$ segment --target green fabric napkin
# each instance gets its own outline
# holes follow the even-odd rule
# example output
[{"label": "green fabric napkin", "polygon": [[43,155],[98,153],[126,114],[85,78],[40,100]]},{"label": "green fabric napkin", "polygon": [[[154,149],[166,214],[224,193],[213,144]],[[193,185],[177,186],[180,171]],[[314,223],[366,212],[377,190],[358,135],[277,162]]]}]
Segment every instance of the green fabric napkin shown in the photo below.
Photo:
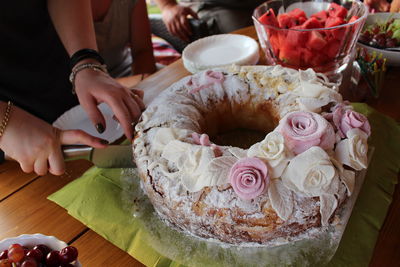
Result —
[{"label": "green fabric napkin", "polygon": [[[159,220],[155,216],[138,187],[138,183],[133,170],[109,169],[100,169],[93,167],[80,178],[75,180],[57,192],[47,198],[68,210],[68,213],[111,242],[134,257],[147,266],[184,266],[179,263],[161,255],[157,250],[172,258],[183,259],[189,255],[194,258],[203,256],[195,253],[214,253],[212,260],[203,258],[204,266],[221,266],[235,257],[231,255],[226,255],[205,242],[197,244],[188,237],[171,229]],[[368,116],[372,129],[372,134],[369,142],[375,149],[365,180],[338,250],[329,265],[334,266],[368,266],[379,232],[384,220],[391,201],[400,168],[400,127],[395,121],[377,112],[365,104],[353,104],[356,110]]]}]

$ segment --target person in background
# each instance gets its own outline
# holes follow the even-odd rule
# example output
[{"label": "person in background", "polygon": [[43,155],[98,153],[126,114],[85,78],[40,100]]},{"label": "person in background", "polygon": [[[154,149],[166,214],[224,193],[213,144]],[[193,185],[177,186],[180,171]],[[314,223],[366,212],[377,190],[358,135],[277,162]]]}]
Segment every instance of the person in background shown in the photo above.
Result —
[{"label": "person in background", "polygon": [[390,6],[390,12],[400,12],[400,0],[393,0]]},{"label": "person in background", "polygon": [[150,27],[145,0],[91,0],[94,23],[97,43],[100,55],[104,58],[108,68],[108,71],[112,77],[124,77],[130,75],[143,74],[146,76],[156,71],[156,67],[153,52]]},{"label": "person in background", "polygon": [[90,0],[33,0],[28,1],[16,0],[4,2],[0,11],[0,35],[3,39],[0,43],[0,148],[9,156],[18,161],[24,172],[35,172],[41,176],[48,172],[59,176],[66,170],[61,150],[61,144],[84,144],[100,148],[105,147],[107,142],[78,130],[64,131],[52,127],[51,123],[68,109],[80,103],[100,134],[105,130],[105,119],[96,105],[104,102],[110,107],[121,124],[127,138],[131,141],[134,131],[132,125],[137,121],[144,106],[141,98],[142,92],[129,90],[118,83],[106,73],[103,60],[97,51]]},{"label": "person in background", "polygon": [[384,0],[364,0],[364,2],[368,7],[370,11],[375,12],[389,12],[391,4],[388,1]]},{"label": "person in background", "polygon": [[258,5],[262,4],[266,0],[249,0],[245,1],[241,0],[182,0],[178,3],[174,0],[155,0],[162,12],[163,21],[166,25],[169,32],[185,41],[189,41],[192,32],[188,21],[188,17],[199,18],[207,22],[209,28],[210,34],[228,33],[238,29],[252,25],[252,14],[254,10]]}]

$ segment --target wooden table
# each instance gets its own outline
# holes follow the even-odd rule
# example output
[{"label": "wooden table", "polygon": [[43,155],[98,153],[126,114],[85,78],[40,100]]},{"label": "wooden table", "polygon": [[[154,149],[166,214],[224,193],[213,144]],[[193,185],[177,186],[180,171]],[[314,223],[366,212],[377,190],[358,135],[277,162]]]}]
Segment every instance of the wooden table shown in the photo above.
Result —
[{"label": "wooden table", "polygon": [[[6,162],[0,165],[0,240],[7,237],[15,236],[26,233],[41,233],[47,235],[53,235],[77,247],[79,251],[79,259],[84,266],[94,267],[101,266],[143,266],[143,265],[72,217],[62,208],[45,198],[80,176],[90,167],[91,163],[81,161],[67,162],[67,173],[59,177],[51,175],[39,176],[32,174],[26,174],[21,171],[18,164],[14,162]],[[397,184],[394,198],[379,237],[370,266],[398,266],[400,262],[400,190]],[[180,78],[189,74],[184,68],[181,61],[177,61],[141,82],[136,86],[145,90],[145,102],[149,103],[161,91]],[[380,111],[400,121],[400,86],[397,81],[400,74],[400,68],[392,68],[388,71],[385,87],[379,100],[371,104]],[[253,28],[249,27],[237,32],[257,38]],[[120,81],[128,86],[134,86],[138,80],[128,78]]]}]

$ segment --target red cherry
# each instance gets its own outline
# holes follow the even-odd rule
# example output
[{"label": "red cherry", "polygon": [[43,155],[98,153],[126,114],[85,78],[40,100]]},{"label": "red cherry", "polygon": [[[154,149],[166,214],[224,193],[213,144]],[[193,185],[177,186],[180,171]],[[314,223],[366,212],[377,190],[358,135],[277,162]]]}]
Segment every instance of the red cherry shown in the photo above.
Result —
[{"label": "red cherry", "polygon": [[11,261],[10,263],[8,259],[1,259],[0,262],[0,267],[12,267]]},{"label": "red cherry", "polygon": [[52,251],[49,247],[43,244],[41,244],[34,246],[33,249],[38,249],[42,252],[43,256],[43,257],[47,257],[45,256]]},{"label": "red cherry", "polygon": [[38,265],[35,259],[31,258],[26,258],[28,259],[25,259],[21,265],[21,267],[37,267]]},{"label": "red cherry", "polygon": [[24,250],[22,246],[18,244],[14,244],[10,246],[8,250],[8,258],[10,262],[14,262],[15,263],[19,262],[23,259],[25,255]]},{"label": "red cherry", "polygon": [[29,250],[27,254],[26,255],[26,256],[34,259],[38,262],[41,262],[43,260],[44,256],[42,252],[42,251],[37,248],[35,249]]},{"label": "red cherry", "polygon": [[8,257],[8,250],[5,250],[1,252],[0,255],[0,260],[7,259]]},{"label": "red cherry", "polygon": [[59,256],[60,254],[60,259],[62,263],[68,263],[72,262],[76,260],[78,256],[78,251],[75,247],[71,246],[67,246],[60,251]]},{"label": "red cherry", "polygon": [[46,257],[46,264],[50,266],[59,266],[61,262],[60,261],[59,252],[57,251],[52,251],[48,253]]}]

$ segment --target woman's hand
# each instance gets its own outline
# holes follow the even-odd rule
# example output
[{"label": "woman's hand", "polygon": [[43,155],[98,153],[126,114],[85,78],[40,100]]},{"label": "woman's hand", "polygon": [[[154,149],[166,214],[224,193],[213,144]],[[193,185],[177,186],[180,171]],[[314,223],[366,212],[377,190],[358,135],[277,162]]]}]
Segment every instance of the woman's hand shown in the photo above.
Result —
[{"label": "woman's hand", "polygon": [[110,107],[123,128],[126,136],[129,140],[132,140],[134,132],[133,126],[135,125],[145,107],[142,101],[143,92],[131,91],[117,82],[107,74],[90,69],[85,69],[76,74],[75,85],[75,89],[80,103],[87,113],[89,117],[94,124],[98,132],[101,133],[105,130],[106,124],[103,116],[97,105],[104,102]]},{"label": "woman's hand", "polygon": [[191,28],[189,24],[188,17],[190,15],[197,19],[198,17],[196,13],[191,8],[182,6],[178,4],[168,4],[163,7],[162,11],[162,15],[164,23],[165,23],[168,30],[171,34],[176,36],[187,42],[189,41],[192,34]]},{"label": "woman's hand", "polygon": [[62,131],[53,127],[49,124],[19,108],[15,106],[12,109],[9,122],[3,135],[0,140],[0,147],[5,153],[5,154],[19,162],[22,170],[27,173],[34,172],[40,175],[45,175],[48,171],[55,175],[62,175],[65,171],[65,165],[61,149],[61,144],[83,144],[98,148],[102,148],[106,147],[107,141],[91,136],[84,132],[79,130],[72,130]]}]

